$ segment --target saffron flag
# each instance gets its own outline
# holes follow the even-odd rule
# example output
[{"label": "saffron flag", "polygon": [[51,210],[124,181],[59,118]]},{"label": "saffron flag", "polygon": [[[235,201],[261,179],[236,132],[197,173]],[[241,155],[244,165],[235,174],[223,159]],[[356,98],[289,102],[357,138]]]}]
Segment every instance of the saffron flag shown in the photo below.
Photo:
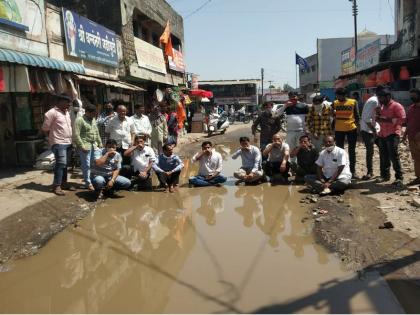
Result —
[{"label": "saffron flag", "polygon": [[160,42],[165,45],[165,55],[173,57],[174,56],[173,51],[172,43],[171,38],[170,26],[169,21],[167,23],[164,31],[160,38]]},{"label": "saffron flag", "polygon": [[300,69],[304,69],[306,70],[310,68],[310,67],[306,60],[300,56],[296,53],[296,64],[300,66],[299,67]]}]

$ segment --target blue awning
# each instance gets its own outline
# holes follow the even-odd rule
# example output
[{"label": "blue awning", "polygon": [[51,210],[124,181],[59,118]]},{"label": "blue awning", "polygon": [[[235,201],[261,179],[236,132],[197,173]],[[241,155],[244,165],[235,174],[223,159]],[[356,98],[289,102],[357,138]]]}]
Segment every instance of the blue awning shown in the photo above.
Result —
[{"label": "blue awning", "polygon": [[80,74],[84,74],[85,72],[84,66],[80,64],[66,61],[63,61],[51,58],[35,55],[24,53],[14,51],[0,48],[0,61],[21,64],[29,66],[51,69],[67,72],[77,73]]}]

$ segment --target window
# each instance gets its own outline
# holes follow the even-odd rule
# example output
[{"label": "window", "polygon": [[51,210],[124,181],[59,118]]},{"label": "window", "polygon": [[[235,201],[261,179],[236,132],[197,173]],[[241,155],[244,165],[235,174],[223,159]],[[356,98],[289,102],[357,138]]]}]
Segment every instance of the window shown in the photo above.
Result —
[{"label": "window", "polygon": [[315,72],[316,71],[316,67],[317,66],[313,65],[311,67],[312,72]]}]

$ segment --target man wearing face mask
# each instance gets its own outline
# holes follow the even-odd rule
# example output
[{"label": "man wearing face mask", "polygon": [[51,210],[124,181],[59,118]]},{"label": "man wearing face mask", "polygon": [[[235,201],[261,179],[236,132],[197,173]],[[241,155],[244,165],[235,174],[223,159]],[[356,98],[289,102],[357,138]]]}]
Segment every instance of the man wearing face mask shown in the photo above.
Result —
[{"label": "man wearing face mask", "polygon": [[336,101],[334,101],[333,106],[335,121],[335,135],[337,146],[344,149],[345,138],[347,138],[350,163],[350,169],[355,179],[356,177],[355,171],[356,161],[357,128],[359,121],[359,116],[357,103],[354,99],[346,98],[346,90],[343,88],[339,88],[335,90],[336,97]]},{"label": "man wearing face mask", "polygon": [[261,129],[260,138],[260,150],[263,151],[268,144],[271,143],[272,138],[280,129],[280,117],[274,117],[272,112],[273,104],[270,102],[263,104],[263,111],[259,115],[255,121],[252,126],[252,134],[255,136],[258,125],[259,125]]},{"label": "man wearing face mask", "polygon": [[111,102],[108,102],[104,104],[104,109],[102,113],[98,116],[97,122],[102,142],[104,145],[107,141],[107,136],[105,132],[106,127],[111,119],[116,116],[113,106]]},{"label": "man wearing face mask", "polygon": [[403,106],[392,99],[391,92],[388,88],[385,88],[377,92],[377,94],[380,105],[377,111],[376,120],[380,126],[380,130],[378,134],[378,140],[380,159],[380,169],[381,177],[376,181],[379,183],[390,181],[390,166],[392,162],[395,173],[396,180],[392,184],[400,188],[403,184],[403,174],[399,154],[399,144],[401,135],[402,125],[406,117],[405,111]]},{"label": "man wearing face mask", "polygon": [[93,159],[94,151],[97,149],[102,148],[102,143],[96,121],[95,119],[96,115],[96,106],[92,104],[87,104],[85,110],[85,115],[82,117],[78,117],[75,122],[74,135],[74,142],[78,151],[80,159],[84,182],[85,182],[85,188],[91,191],[94,191],[94,188],[91,182],[90,175],[91,162]]},{"label": "man wearing face mask", "polygon": [[412,185],[420,185],[420,122],[420,89],[416,88],[410,91],[410,97],[413,103],[408,109],[407,118],[407,127],[404,134],[404,141],[408,138],[411,153],[414,164],[414,167],[416,179],[409,184]]},{"label": "man wearing face mask", "polygon": [[[286,141],[290,147],[294,148],[299,145],[299,139],[305,132],[305,125],[306,115],[308,114],[309,108],[307,104],[298,101],[298,97],[296,92],[288,92],[289,99],[284,106],[277,111],[276,116],[280,116],[284,113],[286,114],[287,130]],[[295,157],[292,162],[296,161]]]},{"label": "man wearing face mask", "polygon": [[306,123],[307,133],[310,134],[311,141],[313,146],[320,152],[322,149],[324,137],[328,135],[332,135],[332,127],[331,122],[332,112],[332,107],[328,103],[324,102],[324,98],[320,95],[316,95],[313,99],[313,106],[309,110],[308,114],[306,118]]},{"label": "man wearing face mask", "polygon": [[333,136],[326,136],[324,139],[324,143],[325,149],[321,152],[317,161],[316,160],[317,170],[317,175],[309,175],[305,176],[305,180],[315,191],[321,195],[327,195],[333,192],[343,192],[350,186],[352,174],[350,172],[348,156],[345,150],[335,145],[335,140]]}]

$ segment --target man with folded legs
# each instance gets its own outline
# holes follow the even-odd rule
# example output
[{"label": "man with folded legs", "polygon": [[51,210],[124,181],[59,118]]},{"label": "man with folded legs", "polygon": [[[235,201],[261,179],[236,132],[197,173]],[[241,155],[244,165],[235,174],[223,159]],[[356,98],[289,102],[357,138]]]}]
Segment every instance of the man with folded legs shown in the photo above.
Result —
[{"label": "man with folded legs", "polygon": [[193,186],[199,187],[210,186],[219,186],[226,181],[226,177],[221,175],[222,167],[222,155],[214,150],[213,145],[210,141],[206,141],[202,143],[202,150],[194,155],[192,159],[192,163],[199,162],[199,170],[198,175],[190,178],[188,183]]},{"label": "man with folded legs", "polygon": [[234,177],[238,179],[235,183],[236,186],[243,182],[247,184],[254,183],[258,183],[263,176],[262,168],[261,163],[261,154],[260,149],[250,144],[250,139],[247,137],[240,137],[239,141],[240,143],[240,148],[232,155],[232,159],[236,159],[241,156],[242,161],[242,165],[238,171],[234,172]]},{"label": "man with folded legs", "polygon": [[325,149],[321,152],[317,161],[316,160],[317,170],[317,175],[308,175],[304,177],[306,181],[315,191],[321,195],[327,195],[333,192],[338,193],[344,192],[348,188],[351,183],[351,179],[352,175],[350,171],[348,155],[346,151],[335,144],[335,140],[333,136],[325,136],[324,141]]},{"label": "man with folded legs", "polygon": [[177,186],[178,186],[180,174],[182,169],[184,165],[182,161],[178,155],[173,154],[173,150],[176,144],[165,144],[163,147],[163,153],[159,155],[153,166],[154,171],[155,171],[161,186],[165,188],[165,191],[169,191],[171,193],[175,192]]}]

